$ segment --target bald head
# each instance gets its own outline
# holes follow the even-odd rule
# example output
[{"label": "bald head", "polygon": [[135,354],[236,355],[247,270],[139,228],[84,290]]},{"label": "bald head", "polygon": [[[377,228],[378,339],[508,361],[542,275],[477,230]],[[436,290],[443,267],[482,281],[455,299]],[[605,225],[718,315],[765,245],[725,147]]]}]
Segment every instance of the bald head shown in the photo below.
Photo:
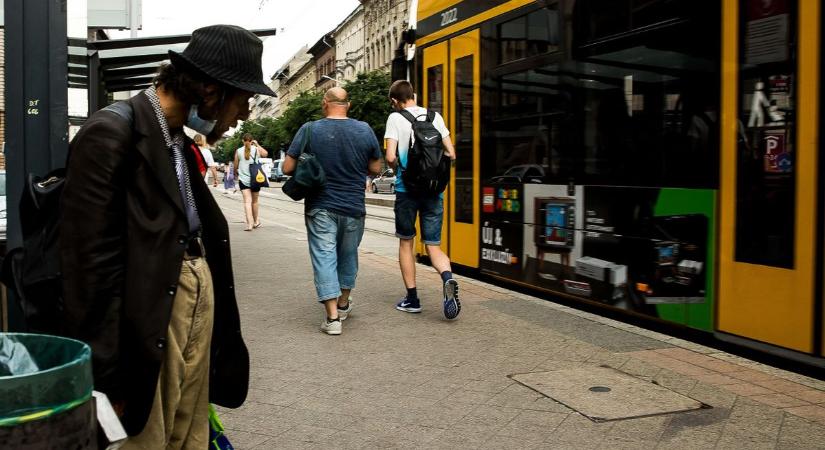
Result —
[{"label": "bald head", "polygon": [[330,103],[348,103],[348,96],[347,92],[342,88],[338,87],[334,87],[327,90],[324,96],[325,100]]},{"label": "bald head", "polygon": [[327,90],[323,98],[323,102],[322,107],[324,114],[327,118],[346,118],[347,111],[349,106],[348,95],[345,89],[338,87],[334,87]]}]

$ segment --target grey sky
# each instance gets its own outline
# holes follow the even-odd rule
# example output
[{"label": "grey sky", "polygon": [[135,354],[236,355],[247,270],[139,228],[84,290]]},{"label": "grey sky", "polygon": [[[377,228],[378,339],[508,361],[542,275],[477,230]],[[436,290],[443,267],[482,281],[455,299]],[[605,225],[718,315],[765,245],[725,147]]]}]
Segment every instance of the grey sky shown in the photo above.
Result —
[{"label": "grey sky", "polygon": [[[266,80],[301,47],[307,44],[312,45],[326,32],[331,30],[349,15],[359,4],[358,0],[143,0],[142,18],[143,28],[138,33],[138,37],[143,37],[189,33],[199,27],[215,24],[233,24],[249,29],[277,28],[279,35],[264,38],[263,72]],[[130,36],[130,31],[111,31],[111,38],[125,38]]]}]

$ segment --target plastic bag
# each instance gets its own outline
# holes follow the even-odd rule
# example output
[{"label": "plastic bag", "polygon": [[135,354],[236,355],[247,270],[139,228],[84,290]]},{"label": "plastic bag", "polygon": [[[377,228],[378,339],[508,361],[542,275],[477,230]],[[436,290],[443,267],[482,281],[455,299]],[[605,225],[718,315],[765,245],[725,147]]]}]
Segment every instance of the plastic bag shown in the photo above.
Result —
[{"label": "plastic bag", "polygon": [[0,376],[12,376],[23,375],[33,373],[38,371],[38,367],[25,345],[20,342],[17,337],[4,334],[0,336]]}]

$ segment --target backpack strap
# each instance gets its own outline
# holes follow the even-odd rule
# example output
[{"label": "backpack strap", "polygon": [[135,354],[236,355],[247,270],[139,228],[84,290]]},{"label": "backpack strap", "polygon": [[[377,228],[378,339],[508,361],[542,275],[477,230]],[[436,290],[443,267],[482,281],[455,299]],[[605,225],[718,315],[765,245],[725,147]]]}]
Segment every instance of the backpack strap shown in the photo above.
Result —
[{"label": "backpack strap", "polygon": [[426,118],[428,122],[434,122],[435,116],[435,112],[432,110],[428,109],[427,112]]},{"label": "backpack strap", "polygon": [[417,118],[410,113],[410,112],[405,109],[401,109],[403,110],[397,112],[403,117],[410,122],[414,124],[416,122]]}]

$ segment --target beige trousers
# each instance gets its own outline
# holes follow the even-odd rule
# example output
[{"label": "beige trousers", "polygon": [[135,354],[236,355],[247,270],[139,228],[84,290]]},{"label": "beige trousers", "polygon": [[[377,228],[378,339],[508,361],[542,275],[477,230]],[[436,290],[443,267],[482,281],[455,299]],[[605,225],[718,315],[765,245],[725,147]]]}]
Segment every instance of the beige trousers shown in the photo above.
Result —
[{"label": "beige trousers", "polygon": [[152,409],[145,428],[139,435],[129,438],[122,449],[144,449],[148,450],[173,449],[191,449],[204,450],[208,448],[209,433],[208,416],[208,397],[210,346],[214,314],[214,294],[211,274],[204,258],[197,258],[183,262],[173,306],[171,320],[168,328],[166,354],[162,363]]}]

